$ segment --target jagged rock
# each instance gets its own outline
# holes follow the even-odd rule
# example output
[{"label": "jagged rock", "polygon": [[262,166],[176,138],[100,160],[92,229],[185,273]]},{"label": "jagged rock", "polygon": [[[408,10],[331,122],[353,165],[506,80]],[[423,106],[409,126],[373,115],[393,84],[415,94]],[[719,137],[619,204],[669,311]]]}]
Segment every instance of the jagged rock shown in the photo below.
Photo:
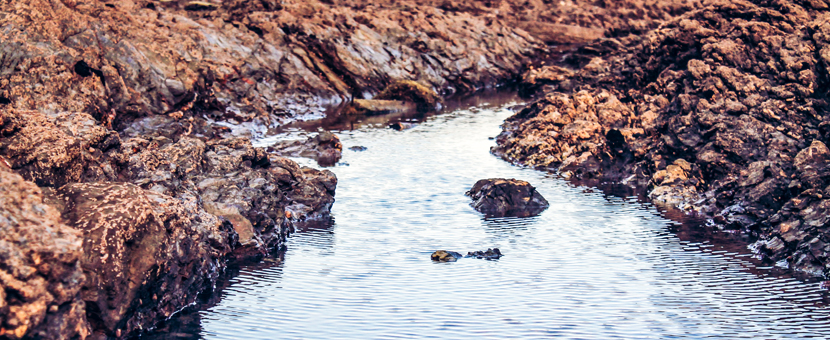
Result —
[{"label": "jagged rock", "polygon": [[0,327],[0,337],[10,339],[62,339],[85,338],[90,332],[86,319],[84,304],[81,298],[81,289],[85,280],[81,267],[83,237],[80,232],[61,223],[60,215],[54,208],[44,203],[42,192],[34,183],[27,181],[4,166],[0,164],[0,269]]},{"label": "jagged rock", "polygon": [[[604,181],[651,185],[650,198],[710,214],[716,222],[751,232],[761,238],[756,247],[774,262],[784,261],[797,270],[830,275],[830,251],[826,216],[828,150],[824,144],[830,135],[825,91],[827,84],[826,70],[830,59],[824,56],[830,37],[824,3],[786,0],[781,2],[715,0],[663,23],[660,27],[640,37],[620,38],[616,49],[608,49],[608,40],[601,39],[577,51],[590,63],[576,62],[572,71],[552,66],[525,75],[533,92],[549,91],[508,120],[493,152],[510,161],[536,167],[566,170]],[[606,133],[616,128],[624,138],[625,144],[621,146]],[[688,166],[676,163],[681,157]]]},{"label": "jagged rock", "polygon": [[268,148],[269,152],[273,152],[283,156],[302,157],[311,158],[316,160],[320,166],[332,166],[336,164],[342,156],[342,144],[336,135],[327,131],[323,131],[312,137],[307,138],[305,141],[286,141],[278,142]]},{"label": "jagged rock", "polygon": [[491,217],[501,217],[510,216],[525,217],[537,215],[549,207],[549,203],[536,190],[532,185],[525,181],[513,179],[484,179],[479,181],[465,194],[471,197],[473,201],[471,204],[475,209]]},{"label": "jagged rock", "polygon": [[82,293],[90,323],[96,331],[111,337],[134,334],[170,316],[182,308],[195,302],[198,295],[215,283],[236,236],[232,229],[218,218],[199,209],[194,198],[186,202],[130,184],[98,182],[100,183],[68,184],[56,190],[51,203],[61,211],[63,217],[75,228],[83,232],[83,249],[82,266],[87,279]]}]

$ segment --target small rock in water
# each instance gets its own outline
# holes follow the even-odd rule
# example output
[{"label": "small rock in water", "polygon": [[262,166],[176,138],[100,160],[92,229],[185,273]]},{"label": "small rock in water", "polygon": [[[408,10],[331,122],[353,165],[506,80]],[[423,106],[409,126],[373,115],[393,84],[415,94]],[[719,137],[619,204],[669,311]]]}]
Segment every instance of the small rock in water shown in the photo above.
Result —
[{"label": "small rock in water", "polygon": [[508,216],[517,217],[527,217],[537,215],[548,208],[549,204],[544,197],[541,196],[532,185],[525,181],[514,179],[507,179],[495,178],[480,180],[465,194],[471,197],[473,201],[471,204],[476,210],[483,213],[489,217],[504,217]]},{"label": "small rock in water", "polygon": [[450,251],[442,250],[438,250],[431,255],[431,260],[438,262],[454,262],[463,256],[459,253]]},{"label": "small rock in water", "polygon": [[368,148],[364,146],[353,146],[348,149],[350,150],[358,152],[366,151]]},{"label": "small rock in water", "polygon": [[486,251],[482,251],[468,252],[466,257],[474,257],[480,259],[484,259],[491,260],[498,259],[503,256],[498,248],[489,249],[489,247]]},{"label": "small rock in water", "polygon": [[389,127],[395,130],[400,131],[404,130],[409,129],[415,126],[416,125],[412,123],[400,122],[395,122],[397,123],[390,124],[390,126]]}]

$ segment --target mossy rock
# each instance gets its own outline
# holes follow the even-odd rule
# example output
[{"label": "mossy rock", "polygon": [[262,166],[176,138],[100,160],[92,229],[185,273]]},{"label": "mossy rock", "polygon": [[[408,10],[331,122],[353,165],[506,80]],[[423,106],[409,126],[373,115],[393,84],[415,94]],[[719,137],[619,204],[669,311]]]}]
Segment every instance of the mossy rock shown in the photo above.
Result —
[{"label": "mossy rock", "polygon": [[442,99],[436,93],[426,86],[414,81],[404,80],[399,81],[395,81],[373,98],[376,100],[396,100],[410,102],[417,104],[419,110],[430,111],[438,109]]}]

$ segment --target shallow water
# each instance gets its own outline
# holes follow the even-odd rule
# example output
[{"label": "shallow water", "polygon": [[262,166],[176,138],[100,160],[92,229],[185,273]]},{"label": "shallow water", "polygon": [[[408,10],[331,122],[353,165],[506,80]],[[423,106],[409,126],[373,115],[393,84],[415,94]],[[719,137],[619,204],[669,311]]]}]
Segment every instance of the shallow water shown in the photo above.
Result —
[{"label": "shallow water", "polygon": [[[512,113],[505,108],[515,104],[500,98],[494,108],[460,109],[448,114],[418,118],[425,121],[409,130],[399,131],[358,125],[354,130],[339,132],[345,150],[341,164],[331,169],[339,179],[332,221],[306,226],[290,237],[284,257],[239,268],[238,274],[228,279],[215,304],[200,311],[180,316],[151,338],[259,339],[406,338],[550,338],[575,339],[826,338],[830,333],[830,313],[819,285],[776,274],[760,266],[743,250],[745,246],[696,240],[693,223],[682,226],[661,216],[656,208],[633,197],[619,197],[569,183],[546,173],[512,166],[488,153],[502,121]],[[485,219],[470,207],[465,192],[479,179],[493,177],[519,178],[531,182],[551,203],[550,208],[537,217]],[[465,252],[498,247],[505,256],[494,261],[465,258],[453,263],[432,263],[429,254],[438,249]],[[362,152],[347,150],[357,145],[368,148]]]}]

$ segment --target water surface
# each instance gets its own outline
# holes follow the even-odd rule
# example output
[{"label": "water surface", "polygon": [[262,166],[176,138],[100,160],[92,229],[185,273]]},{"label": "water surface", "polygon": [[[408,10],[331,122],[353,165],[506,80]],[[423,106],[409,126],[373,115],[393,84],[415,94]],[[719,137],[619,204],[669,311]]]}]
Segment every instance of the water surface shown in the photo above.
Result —
[{"label": "water surface", "polygon": [[[431,117],[415,117],[421,123],[403,132],[380,127],[387,123],[336,125],[344,147],[344,158],[333,170],[339,178],[332,220],[305,226],[290,237],[283,257],[239,268],[238,275],[229,278],[216,304],[176,319],[155,338],[253,339],[522,338],[601,339],[701,339],[824,338],[830,335],[830,312],[824,303],[825,293],[816,284],[774,274],[753,261],[742,245],[714,243],[690,237],[691,230],[661,216],[656,208],[632,196],[616,196],[570,183],[543,172],[512,166],[488,153],[502,121],[513,113],[506,108],[516,104],[500,97],[488,109],[485,96],[477,107]],[[552,205],[538,217],[485,219],[470,207],[465,193],[478,179],[496,177],[529,180]],[[434,250],[445,249],[464,253],[498,246],[505,257],[495,261],[465,258],[453,263],[433,263],[429,257]],[[349,151],[352,146],[366,146],[366,151]]]}]

